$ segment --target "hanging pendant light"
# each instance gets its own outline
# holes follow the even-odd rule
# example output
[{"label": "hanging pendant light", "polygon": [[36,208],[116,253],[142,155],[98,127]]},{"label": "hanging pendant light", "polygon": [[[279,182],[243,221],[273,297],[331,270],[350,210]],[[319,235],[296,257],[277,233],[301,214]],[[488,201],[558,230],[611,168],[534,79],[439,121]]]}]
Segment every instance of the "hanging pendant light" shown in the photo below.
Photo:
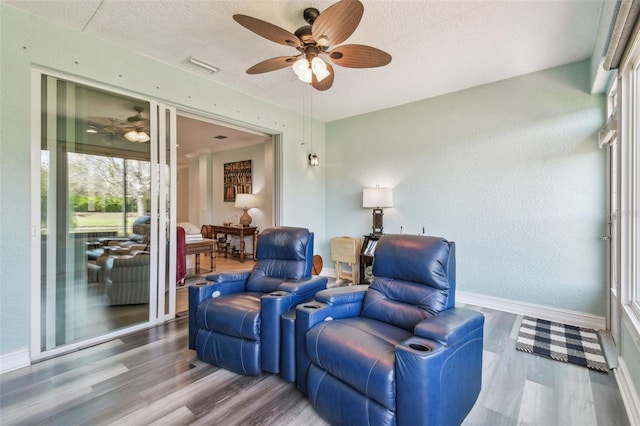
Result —
[{"label": "hanging pendant light", "polygon": [[[309,165],[314,167],[319,166],[319,158],[315,152],[313,152],[313,115],[312,96],[310,96],[310,117],[311,121],[310,136],[310,148],[311,153],[308,155],[308,159]],[[316,59],[318,58],[313,58]]]},{"label": "hanging pendant light", "polygon": [[310,167],[311,166],[319,166],[319,158],[314,152],[313,154],[309,154],[308,158]]}]

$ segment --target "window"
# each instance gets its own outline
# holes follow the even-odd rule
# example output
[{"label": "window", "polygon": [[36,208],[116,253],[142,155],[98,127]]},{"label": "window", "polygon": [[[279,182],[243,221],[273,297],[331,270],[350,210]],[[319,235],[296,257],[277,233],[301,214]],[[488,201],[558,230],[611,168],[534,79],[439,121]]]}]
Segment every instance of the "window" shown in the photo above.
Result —
[{"label": "window", "polygon": [[636,331],[640,336],[640,216],[639,212],[640,202],[640,36],[636,31],[635,38],[619,71],[618,104],[620,111],[620,142],[618,147],[619,165],[619,204],[619,224],[620,272],[623,310],[634,325]]},{"label": "window", "polygon": [[[170,225],[175,214],[175,109],[150,101],[34,69],[32,73],[32,116],[34,127],[32,138],[32,204],[37,207],[31,212],[32,236],[31,315],[31,356],[33,360],[55,355],[112,338],[173,317],[175,309],[175,227]],[[133,239],[120,238],[136,234]]]}]

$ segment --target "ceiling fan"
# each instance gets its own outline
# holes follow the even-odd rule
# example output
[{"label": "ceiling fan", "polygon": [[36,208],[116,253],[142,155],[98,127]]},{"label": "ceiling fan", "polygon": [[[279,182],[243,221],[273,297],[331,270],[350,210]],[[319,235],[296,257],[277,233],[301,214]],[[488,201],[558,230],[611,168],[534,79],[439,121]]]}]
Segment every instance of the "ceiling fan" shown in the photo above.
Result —
[{"label": "ceiling fan", "polygon": [[367,68],[384,66],[390,63],[392,58],[388,53],[373,47],[357,44],[350,44],[332,47],[345,41],[356,29],[364,12],[364,7],[359,0],[341,0],[329,7],[321,13],[315,8],[304,9],[303,17],[308,24],[299,28],[293,33],[266,21],[240,14],[233,15],[234,20],[251,31],[271,41],[296,48],[300,53],[294,56],[275,57],[258,63],[247,70],[247,74],[257,74],[273,71],[291,66],[300,80],[310,84],[316,89],[322,91],[329,89],[333,85],[334,75],[333,67],[321,58],[328,58],[336,65],[352,68]]},{"label": "ceiling fan", "polygon": [[105,134],[111,136],[121,136],[130,142],[143,143],[150,141],[149,132],[149,120],[141,115],[143,108],[138,106],[133,106],[136,114],[126,119],[126,121],[110,117],[105,119],[109,121],[106,123],[104,117],[90,117],[87,129],[87,133],[94,133]]}]

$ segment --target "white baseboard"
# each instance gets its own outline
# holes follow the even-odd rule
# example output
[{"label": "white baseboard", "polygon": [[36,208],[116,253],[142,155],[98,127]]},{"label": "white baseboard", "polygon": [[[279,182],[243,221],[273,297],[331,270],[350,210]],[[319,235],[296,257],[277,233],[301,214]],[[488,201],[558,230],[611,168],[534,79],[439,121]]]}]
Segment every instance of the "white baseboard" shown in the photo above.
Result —
[{"label": "white baseboard", "polygon": [[525,315],[561,323],[587,328],[599,330],[607,328],[605,318],[585,313],[546,306],[533,304],[473,293],[458,291],[456,293],[456,304],[467,304],[499,310],[520,315]]},{"label": "white baseboard", "polygon": [[3,374],[7,372],[11,371],[27,366],[31,364],[28,348],[25,348],[12,352],[0,355],[0,374]]},{"label": "white baseboard", "polygon": [[618,367],[613,370],[628,417],[631,425],[640,425],[640,399],[633,384],[628,368],[622,358],[618,358]]},{"label": "white baseboard", "polygon": [[[581,312],[568,310],[506,299],[469,292],[456,291],[456,302],[459,304],[467,304],[494,309],[515,314],[532,316],[538,318],[591,329],[601,330],[606,328],[606,322],[605,318]],[[335,268],[323,268],[321,275],[336,278],[336,273]]]},{"label": "white baseboard", "polygon": [[336,277],[336,272],[335,268],[323,268],[320,274],[322,276],[324,276],[334,278]]}]

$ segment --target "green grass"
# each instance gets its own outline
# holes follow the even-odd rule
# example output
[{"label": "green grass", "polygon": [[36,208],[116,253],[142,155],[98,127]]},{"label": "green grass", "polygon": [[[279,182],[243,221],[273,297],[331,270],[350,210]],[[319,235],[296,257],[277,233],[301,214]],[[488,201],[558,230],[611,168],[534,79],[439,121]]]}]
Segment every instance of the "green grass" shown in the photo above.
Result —
[{"label": "green grass", "polygon": [[[117,230],[122,228],[123,224],[123,215],[121,212],[103,213],[99,212],[87,213],[73,213],[72,225],[73,231],[85,230],[89,229],[94,230]],[[137,216],[137,213],[127,213],[128,221],[128,227],[127,232],[131,231],[131,225]]]}]

